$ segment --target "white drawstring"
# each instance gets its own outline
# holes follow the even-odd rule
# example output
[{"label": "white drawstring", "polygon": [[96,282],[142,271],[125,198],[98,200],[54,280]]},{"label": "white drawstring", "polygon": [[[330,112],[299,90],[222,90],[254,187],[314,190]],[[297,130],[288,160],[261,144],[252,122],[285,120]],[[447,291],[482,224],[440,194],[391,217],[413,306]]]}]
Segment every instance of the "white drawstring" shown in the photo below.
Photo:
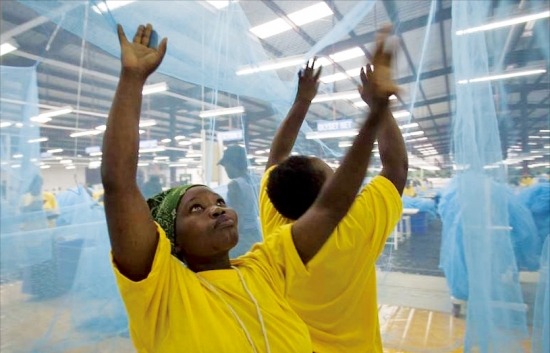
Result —
[{"label": "white drawstring", "polygon": [[[201,276],[197,272],[197,276],[200,282],[208,289],[220,298],[222,302],[226,305],[240,326],[244,333],[251,346],[254,353],[259,353],[244,323],[239,316],[232,306],[226,301],[218,290],[214,286]],[[268,341],[267,332],[261,311],[258,303],[256,299],[250,291],[242,275],[237,267],[231,266],[232,269],[236,270],[239,277],[241,283],[246,292],[254,304],[256,308],[258,318],[262,331],[266,348],[266,353],[270,353],[270,346]]]}]

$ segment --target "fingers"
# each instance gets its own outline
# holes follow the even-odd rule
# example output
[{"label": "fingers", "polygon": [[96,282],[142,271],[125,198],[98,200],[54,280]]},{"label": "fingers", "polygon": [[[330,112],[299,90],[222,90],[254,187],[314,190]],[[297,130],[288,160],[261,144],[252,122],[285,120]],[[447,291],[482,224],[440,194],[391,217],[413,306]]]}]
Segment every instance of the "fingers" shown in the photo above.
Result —
[{"label": "fingers", "polygon": [[[363,67],[361,67],[360,74],[360,78],[363,85],[366,85],[368,82],[368,78]],[[367,73],[368,71],[371,65],[367,65]]]},{"label": "fingers", "polygon": [[373,69],[371,65],[370,64],[366,64],[368,65],[365,67],[367,67],[366,74],[367,79],[370,79],[372,77],[373,73]]},{"label": "fingers", "polygon": [[316,81],[318,81],[320,76],[322,72],[322,66],[319,66],[318,70],[317,71],[314,75],[315,82]]},{"label": "fingers", "polygon": [[120,45],[128,42],[127,38],[124,32],[123,27],[119,24],[117,24],[117,31]]},{"label": "fingers", "polygon": [[318,80],[322,72],[322,66],[318,66],[317,70],[315,70],[315,65],[317,58],[318,57],[314,57],[312,60],[308,60],[304,69],[300,70],[298,74],[299,78],[305,77],[314,79],[316,81]]},{"label": "fingers", "polygon": [[151,24],[147,24],[143,32],[141,39],[141,44],[146,45],[144,46],[149,46],[152,30],[152,26]]},{"label": "fingers", "polygon": [[167,37],[163,38],[158,48],[158,51],[160,55],[160,60],[162,60],[166,52],[167,48]]},{"label": "fingers", "polygon": [[133,39],[133,43],[141,43],[141,39],[143,35],[145,28],[143,25],[140,25],[137,30],[135,34]]},{"label": "fingers", "polygon": [[387,40],[390,34],[392,26],[391,28],[390,24],[382,27],[382,29],[378,32],[376,40],[376,46],[375,53],[373,59],[373,63],[379,63],[387,59],[385,55],[385,48]]}]

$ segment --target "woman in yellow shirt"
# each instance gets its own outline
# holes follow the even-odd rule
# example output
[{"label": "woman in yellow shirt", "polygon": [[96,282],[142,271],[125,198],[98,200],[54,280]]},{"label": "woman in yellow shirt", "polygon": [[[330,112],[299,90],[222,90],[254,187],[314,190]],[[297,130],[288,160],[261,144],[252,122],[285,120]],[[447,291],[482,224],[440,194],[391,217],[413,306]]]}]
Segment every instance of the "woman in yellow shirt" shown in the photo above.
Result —
[{"label": "woman in yellow shirt", "polygon": [[[103,145],[102,180],[105,192],[104,201],[112,252],[112,259],[119,288],[128,313],[131,337],[138,352],[239,352],[312,353],[311,340],[305,323],[289,305],[285,295],[288,283],[306,275],[304,266],[314,257],[349,209],[362,182],[366,168],[363,155],[365,146],[372,150],[382,115],[376,107],[372,109],[337,173],[328,177],[324,188],[310,209],[294,223],[278,228],[280,234],[254,246],[251,252],[230,262],[228,252],[238,242],[238,220],[235,211],[227,207],[223,199],[206,186],[196,185],[173,188],[145,202],[135,181],[136,177],[139,143],[139,120],[143,86],[147,78],[159,66],[166,51],[167,40],[163,39],[158,48],[149,48],[152,26],[139,26],[132,43],[127,40],[121,26],[118,27],[122,67],[120,79],[108,120]],[[394,91],[382,91],[385,103]]]}]

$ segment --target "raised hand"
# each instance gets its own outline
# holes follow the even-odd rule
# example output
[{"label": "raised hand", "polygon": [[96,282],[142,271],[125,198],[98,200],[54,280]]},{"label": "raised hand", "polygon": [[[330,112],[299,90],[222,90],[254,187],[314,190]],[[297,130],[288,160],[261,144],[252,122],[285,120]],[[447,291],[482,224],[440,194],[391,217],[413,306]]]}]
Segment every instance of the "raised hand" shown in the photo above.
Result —
[{"label": "raised hand", "polygon": [[319,84],[319,78],[322,71],[322,67],[318,67],[316,72],[314,68],[316,59],[315,57],[311,62],[307,61],[305,69],[300,70],[298,74],[299,79],[297,97],[296,95],[296,100],[303,100],[311,102],[317,93],[318,88]]},{"label": "raised hand", "polygon": [[140,25],[137,30],[132,42],[129,42],[121,25],[117,27],[120,45],[121,45],[121,57],[122,69],[124,73],[128,73],[137,76],[145,81],[150,74],[155,71],[162,61],[166,52],[167,44],[167,38],[163,39],[157,49],[149,47],[151,36],[153,29],[151,24],[147,24],[146,26]]},{"label": "raised hand", "polygon": [[357,87],[362,98],[371,108],[388,105],[388,100],[391,95],[397,94],[399,90],[392,77],[391,66],[393,57],[392,48],[386,49],[387,45],[387,40],[391,30],[391,26],[386,26],[379,32],[376,43],[376,48],[373,59],[374,71],[370,65],[367,65],[366,70],[362,67],[360,75],[362,86]]}]

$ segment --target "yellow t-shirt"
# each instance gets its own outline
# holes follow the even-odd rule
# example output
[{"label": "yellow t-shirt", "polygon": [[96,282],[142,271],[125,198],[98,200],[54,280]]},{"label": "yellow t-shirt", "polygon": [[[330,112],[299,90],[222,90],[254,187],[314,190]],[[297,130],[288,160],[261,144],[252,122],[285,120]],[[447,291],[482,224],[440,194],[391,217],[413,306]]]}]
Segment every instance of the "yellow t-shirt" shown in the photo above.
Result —
[{"label": "yellow t-shirt", "polygon": [[[347,214],[321,249],[306,266],[307,276],[293,277],[287,288],[287,296],[292,307],[308,325],[313,343],[313,350],[317,353],[339,352],[344,353],[382,353],[382,345],[379,327],[376,285],[375,262],[383,250],[387,238],[401,217],[402,209],[401,198],[394,185],[387,179],[381,176],[377,176],[363,188]],[[263,233],[268,242],[271,237],[279,235],[275,230],[282,226],[289,231],[288,225],[293,222],[281,216],[273,206],[267,194],[266,188],[270,169],[263,176],[260,192],[260,215]]]},{"label": "yellow t-shirt", "polygon": [[414,187],[412,186],[406,186],[403,191],[403,195],[406,196],[410,197],[414,197],[416,196],[416,192]]},{"label": "yellow t-shirt", "polygon": [[[235,269],[206,271],[194,273],[171,254],[170,244],[163,230],[158,226],[159,240],[151,271],[147,278],[138,282],[131,281],[121,274],[113,263],[116,278],[128,315],[132,340],[139,353],[178,353],[182,352],[205,353],[245,353],[253,351],[242,329],[226,304],[214,293],[205,287],[196,276],[200,276],[211,284],[240,317],[259,352],[266,352],[261,326],[257,316],[256,307],[244,289]],[[240,271],[249,289],[259,304],[265,325],[272,353],[287,352],[312,353],[311,341],[306,325],[290,307],[284,296],[287,285],[287,277],[297,273],[304,273],[305,269],[295,249],[290,233],[283,228],[269,241],[255,245],[249,253],[232,262]]]}]

